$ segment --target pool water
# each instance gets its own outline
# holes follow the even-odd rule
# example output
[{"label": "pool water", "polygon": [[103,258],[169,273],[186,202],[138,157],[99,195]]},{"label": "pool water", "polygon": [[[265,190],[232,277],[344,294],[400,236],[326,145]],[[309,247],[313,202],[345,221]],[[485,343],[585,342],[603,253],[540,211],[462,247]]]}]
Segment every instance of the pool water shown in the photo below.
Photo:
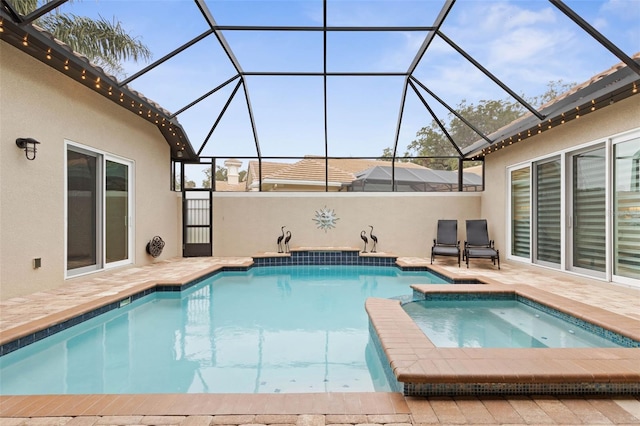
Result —
[{"label": "pool water", "polygon": [[0,394],[173,393],[253,393],[355,391],[390,391],[375,348],[369,338],[368,318],[364,308],[365,298],[411,295],[410,284],[444,283],[442,279],[426,272],[405,272],[392,267],[330,266],[255,267],[247,272],[222,272],[183,292],[158,292],[13,352],[0,358]]},{"label": "pool water", "polygon": [[559,318],[515,300],[431,300],[408,303],[402,306],[436,347],[524,348],[565,348],[588,347],[622,347],[614,342]]}]

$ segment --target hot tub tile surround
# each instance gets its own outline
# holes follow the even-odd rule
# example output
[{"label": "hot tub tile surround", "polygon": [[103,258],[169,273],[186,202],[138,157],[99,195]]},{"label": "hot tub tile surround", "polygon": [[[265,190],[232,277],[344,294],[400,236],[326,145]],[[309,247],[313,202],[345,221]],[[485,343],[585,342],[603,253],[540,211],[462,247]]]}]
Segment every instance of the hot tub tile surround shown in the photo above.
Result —
[{"label": "hot tub tile surround", "polygon": [[[389,367],[387,373],[388,379],[402,389],[405,395],[415,396],[501,394],[640,394],[640,348],[571,348],[535,349],[437,348],[401,307],[401,303],[395,300],[370,298],[366,303],[374,340],[378,340]],[[439,285],[412,285],[418,299],[437,295],[494,293],[522,297],[574,315],[583,320],[635,340],[640,341],[640,321],[564,298],[526,285],[510,286],[492,284],[488,285],[458,285],[454,287]]]}]

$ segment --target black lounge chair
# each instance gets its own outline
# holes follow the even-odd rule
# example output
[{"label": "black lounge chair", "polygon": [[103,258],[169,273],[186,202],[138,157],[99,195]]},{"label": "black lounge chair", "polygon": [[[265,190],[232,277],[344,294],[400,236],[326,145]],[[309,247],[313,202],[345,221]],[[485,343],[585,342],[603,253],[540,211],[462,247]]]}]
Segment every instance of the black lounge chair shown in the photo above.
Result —
[{"label": "black lounge chair", "polygon": [[493,240],[489,240],[487,224],[487,220],[482,219],[478,220],[466,220],[466,226],[467,240],[464,245],[463,260],[466,260],[467,269],[469,266],[469,258],[487,258],[492,260],[495,266],[497,260],[498,269],[500,269],[499,251],[495,249]]},{"label": "black lounge chair", "polygon": [[457,239],[457,220],[438,220],[437,229],[437,237],[434,241],[431,251],[431,265],[436,255],[441,256],[453,256],[458,258],[458,266],[460,266],[460,243]]}]

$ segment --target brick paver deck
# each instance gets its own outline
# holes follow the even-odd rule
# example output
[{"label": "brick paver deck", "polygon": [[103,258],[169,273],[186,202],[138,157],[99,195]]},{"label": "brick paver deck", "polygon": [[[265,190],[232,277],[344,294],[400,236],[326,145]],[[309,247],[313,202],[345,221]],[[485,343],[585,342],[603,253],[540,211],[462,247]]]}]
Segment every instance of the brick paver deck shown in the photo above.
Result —
[{"label": "brick paver deck", "polygon": [[[640,425],[640,402],[638,395],[614,398],[537,396],[505,397],[437,397],[427,398],[405,397],[397,393],[328,393],[324,394],[260,394],[256,395],[220,394],[11,396],[0,396],[0,426],[43,425],[89,426],[94,425],[179,425],[183,426],[226,425],[285,425],[308,426],[346,425],[382,425],[393,426],[458,424],[563,425],[590,425],[599,424]],[[251,264],[251,258],[177,258],[143,267],[131,267],[97,275],[72,279],[62,288],[0,302],[0,342],[10,341],[15,335],[46,325],[52,317],[72,314],[79,306],[86,307],[155,283],[168,284],[181,284],[226,265],[240,266]],[[640,290],[536,267],[503,261],[500,272],[487,261],[472,261],[471,268],[458,268],[456,262],[447,259],[434,265],[434,269],[451,276],[486,279],[505,284],[525,284],[640,321]],[[407,265],[428,265],[428,258],[400,258],[400,262]]]}]

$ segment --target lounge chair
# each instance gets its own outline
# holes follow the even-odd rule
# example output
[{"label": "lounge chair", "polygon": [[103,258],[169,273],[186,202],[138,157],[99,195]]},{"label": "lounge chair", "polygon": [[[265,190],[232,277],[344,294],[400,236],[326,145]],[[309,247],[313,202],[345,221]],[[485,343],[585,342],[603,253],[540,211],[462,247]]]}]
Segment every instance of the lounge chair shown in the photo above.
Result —
[{"label": "lounge chair", "polygon": [[467,269],[469,266],[469,258],[487,258],[492,260],[495,266],[497,260],[498,269],[500,269],[499,251],[495,249],[493,240],[489,240],[487,224],[487,220],[482,219],[478,220],[466,220],[466,226],[467,240],[464,244],[463,260],[466,260]]},{"label": "lounge chair", "polygon": [[457,220],[438,220],[437,229],[437,238],[433,240],[434,242],[431,251],[431,265],[436,255],[441,256],[453,256],[458,258],[458,266],[460,266],[460,243],[457,239]]}]

